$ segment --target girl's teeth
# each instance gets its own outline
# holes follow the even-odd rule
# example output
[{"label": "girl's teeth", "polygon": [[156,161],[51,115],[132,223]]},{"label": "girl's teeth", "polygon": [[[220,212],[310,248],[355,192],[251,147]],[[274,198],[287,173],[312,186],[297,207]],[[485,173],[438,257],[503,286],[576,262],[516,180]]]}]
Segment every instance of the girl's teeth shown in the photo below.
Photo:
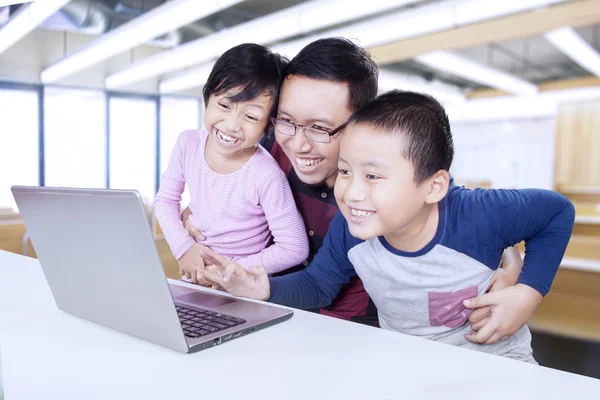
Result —
[{"label": "girl's teeth", "polygon": [[298,158],[296,159],[298,164],[303,167],[312,167],[317,165],[323,160],[319,159],[302,159]]},{"label": "girl's teeth", "polygon": [[219,130],[217,130],[217,135],[220,140],[221,141],[227,144],[233,145],[240,141],[239,140],[239,139],[226,135]]},{"label": "girl's teeth", "polygon": [[351,210],[353,216],[367,217],[371,215],[372,213],[367,211],[352,209]]}]

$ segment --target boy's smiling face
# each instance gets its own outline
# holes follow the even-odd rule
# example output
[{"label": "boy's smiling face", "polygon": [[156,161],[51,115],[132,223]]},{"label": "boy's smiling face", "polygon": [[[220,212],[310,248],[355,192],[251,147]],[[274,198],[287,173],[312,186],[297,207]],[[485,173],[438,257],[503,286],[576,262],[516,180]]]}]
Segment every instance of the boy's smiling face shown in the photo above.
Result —
[{"label": "boy's smiling face", "polygon": [[395,237],[411,236],[419,226],[423,226],[423,218],[430,213],[430,182],[426,181],[419,185],[415,183],[414,177],[415,171],[413,165],[402,155],[405,144],[402,134],[381,132],[372,126],[363,124],[351,124],[345,129],[341,142],[338,165],[339,171],[335,185],[335,194],[336,200],[353,236],[364,240],[383,235],[388,239]]}]

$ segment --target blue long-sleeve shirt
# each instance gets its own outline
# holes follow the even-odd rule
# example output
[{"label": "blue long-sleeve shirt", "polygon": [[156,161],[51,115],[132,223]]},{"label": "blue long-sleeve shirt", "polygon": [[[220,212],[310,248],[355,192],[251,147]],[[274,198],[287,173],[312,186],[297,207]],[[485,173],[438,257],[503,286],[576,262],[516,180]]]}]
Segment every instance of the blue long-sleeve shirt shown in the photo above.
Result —
[{"label": "blue long-sleeve shirt", "polygon": [[307,309],[329,304],[351,277],[358,274],[378,309],[380,327],[451,344],[533,362],[529,331],[526,326],[517,332],[512,339],[485,346],[473,344],[463,337],[471,330],[466,321],[471,311],[463,306],[462,301],[485,293],[500,263],[503,250],[524,240],[526,248],[523,270],[518,281],[535,289],[543,295],[547,294],[563,256],[571,234],[574,221],[574,208],[570,201],[558,193],[542,190],[470,190],[451,185],[447,196],[438,204],[439,220],[435,237],[418,252],[406,252],[395,249],[382,236],[364,241],[351,236],[346,222],[340,212],[333,219],[323,245],[309,266],[303,271],[271,279],[271,302]]},{"label": "blue long-sleeve shirt", "polygon": [[[498,267],[503,250],[525,240],[526,251],[523,269],[518,282],[531,286],[543,295],[547,294],[563,256],[571,234],[574,221],[574,207],[570,201],[556,192],[532,189],[522,190],[470,190],[451,185],[448,195],[439,205],[441,214],[437,235],[421,252],[430,251],[436,243],[467,255],[494,270]],[[349,278],[357,273],[347,254],[364,241],[352,237],[343,216],[338,212],[334,218],[320,250],[305,270],[285,276],[271,278],[271,302],[304,309],[314,308],[329,304]],[[370,240],[385,241],[382,237]],[[390,246],[385,246],[388,251],[394,251]]]}]

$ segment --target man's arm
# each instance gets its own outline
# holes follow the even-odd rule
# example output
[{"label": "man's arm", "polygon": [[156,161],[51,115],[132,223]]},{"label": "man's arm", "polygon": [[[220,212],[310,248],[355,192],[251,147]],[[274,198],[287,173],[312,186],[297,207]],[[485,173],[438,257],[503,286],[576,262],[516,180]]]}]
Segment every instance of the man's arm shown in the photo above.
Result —
[{"label": "man's arm", "polygon": [[516,284],[518,278],[522,271],[523,267],[523,260],[519,251],[516,246],[512,246],[504,251],[502,256],[502,260],[501,269],[508,275],[508,279],[507,284],[512,285]]},{"label": "man's arm", "polygon": [[493,246],[504,247],[511,246],[525,239],[526,253],[522,272],[519,277],[517,285],[489,293],[479,297],[465,301],[465,306],[471,308],[491,306],[491,317],[477,332],[473,331],[465,337],[472,342],[489,344],[506,338],[513,334],[526,324],[544,296],[549,290],[565,251],[572,231],[575,213],[572,203],[562,195],[550,191],[538,190],[501,190],[484,192],[476,200],[476,209],[485,210],[481,214],[483,224],[488,226],[478,231],[482,234],[481,240]]},{"label": "man's arm", "polygon": [[533,189],[523,190],[479,190],[458,192],[452,199],[454,203],[453,208],[468,219],[470,240],[467,244],[460,243],[470,255],[492,268],[497,264],[497,252],[515,245],[521,241],[525,242],[525,257],[522,271],[519,275],[518,282],[530,286],[544,296],[548,292],[570,239],[574,221],[574,207],[568,199],[554,191]]}]

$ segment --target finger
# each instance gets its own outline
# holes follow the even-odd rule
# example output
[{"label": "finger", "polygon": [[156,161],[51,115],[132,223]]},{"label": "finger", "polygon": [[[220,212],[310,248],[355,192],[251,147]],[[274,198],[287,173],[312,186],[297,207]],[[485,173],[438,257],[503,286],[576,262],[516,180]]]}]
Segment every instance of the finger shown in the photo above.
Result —
[{"label": "finger", "polygon": [[183,269],[179,268],[179,274],[180,276],[184,276],[185,275],[185,271]]},{"label": "finger", "polygon": [[477,308],[469,315],[468,319],[470,324],[475,324],[491,316],[491,307],[487,306],[485,307]]},{"label": "finger", "polygon": [[204,277],[210,281],[214,283],[218,283],[220,282],[222,278],[222,274],[220,270],[215,266],[213,265],[209,265],[204,268]]},{"label": "finger", "polygon": [[197,273],[198,268],[200,265],[200,263],[197,263],[196,268],[192,271],[190,271],[190,276],[191,274],[192,281],[194,284],[198,284],[199,283]]},{"label": "finger", "polygon": [[497,272],[493,275],[492,279],[489,284],[487,288],[486,292],[489,292],[500,279],[499,278],[499,273]]},{"label": "finger", "polygon": [[497,301],[498,296],[498,292],[492,292],[473,298],[462,301],[465,307],[473,309],[485,306],[489,306],[495,304]]},{"label": "finger", "polygon": [[240,275],[244,273],[241,272],[244,271],[242,267],[234,263],[229,263],[223,272],[223,277],[222,281],[223,283],[232,281],[232,280],[236,278]]},{"label": "finger", "polygon": [[198,241],[203,241],[207,239],[206,236],[204,236],[199,230],[198,232],[195,236]]},{"label": "finger", "polygon": [[198,236],[202,235],[200,231],[194,227],[192,226],[190,230],[191,230],[191,234],[192,236],[197,238]]},{"label": "finger", "polygon": [[230,261],[221,255],[217,253],[208,247],[204,246],[201,254],[203,258],[205,258],[209,263],[221,268],[224,269],[227,267]]},{"label": "finger", "polygon": [[197,278],[199,283],[198,284],[205,287],[211,287],[215,285],[216,283],[208,279],[205,275],[205,268],[203,264],[202,266],[198,266],[196,273]]},{"label": "finger", "polygon": [[264,266],[255,266],[250,269],[250,273],[256,277],[259,277],[267,274],[266,270]]},{"label": "finger", "polygon": [[477,331],[471,330],[470,332],[464,335],[465,338],[471,342],[476,343],[477,343],[476,341],[477,335]]},{"label": "finger", "polygon": [[191,274],[190,272],[186,270],[185,273],[186,278],[188,279],[192,279]]},{"label": "finger", "polygon": [[205,287],[206,287],[210,286],[210,282],[207,281],[204,277],[201,269],[198,267],[194,275],[195,275],[196,279],[198,285]]},{"label": "finger", "polygon": [[497,329],[497,327],[494,323],[490,322],[489,322],[477,332],[475,339],[475,343],[486,343],[495,333]]},{"label": "finger", "polygon": [[501,339],[501,334],[497,332],[494,332],[489,339],[485,341],[485,344],[491,344],[495,343]]},{"label": "finger", "polygon": [[485,319],[481,320],[476,323],[471,323],[470,325],[472,330],[474,331],[478,331],[482,329],[489,321],[490,318],[483,318]]},{"label": "finger", "polygon": [[501,338],[500,337],[500,341],[503,341],[511,337],[513,335],[507,334],[509,335],[506,335]]}]

